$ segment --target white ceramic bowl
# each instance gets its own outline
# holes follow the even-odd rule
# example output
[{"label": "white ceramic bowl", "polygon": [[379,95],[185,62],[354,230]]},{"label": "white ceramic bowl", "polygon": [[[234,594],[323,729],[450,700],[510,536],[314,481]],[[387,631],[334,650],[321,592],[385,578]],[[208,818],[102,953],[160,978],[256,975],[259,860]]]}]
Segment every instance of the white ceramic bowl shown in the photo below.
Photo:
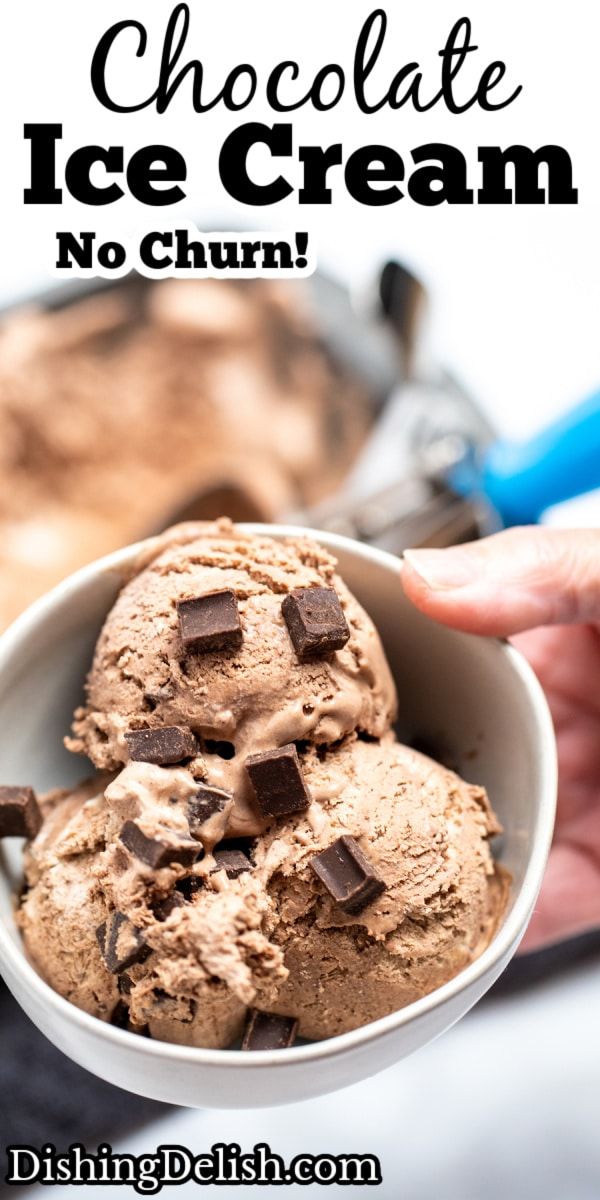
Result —
[{"label": "white ceramic bowl", "polygon": [[[379,628],[397,684],[405,732],[444,742],[469,780],[485,785],[506,829],[498,853],[513,875],[512,900],[501,927],[482,956],[443,987],[407,1007],[351,1033],[275,1053],[193,1049],[145,1039],[110,1026],[77,1009],[47,986],[27,961],[13,919],[13,895],[21,874],[21,844],[14,839],[3,842],[0,878],[0,968],[9,988],[38,1028],[66,1054],[95,1074],[131,1091],[171,1103],[205,1107],[258,1107],[296,1101],[339,1089],[378,1072],[436,1037],[462,1016],[484,994],[510,960],[528,923],[541,883],[552,835],[556,790],[556,758],[552,724],[543,693],[528,664],[509,644],[451,632],[424,618],[405,600],[399,579],[400,561],[388,554],[337,536],[311,533],[338,557],[341,574]],[[0,639],[0,782],[30,784],[43,789],[76,781],[86,768],[61,745],[80,695],[96,637],[137,549],[133,547],[116,553],[76,573],[25,612]],[[297,528],[246,526],[279,537],[298,534]]]}]

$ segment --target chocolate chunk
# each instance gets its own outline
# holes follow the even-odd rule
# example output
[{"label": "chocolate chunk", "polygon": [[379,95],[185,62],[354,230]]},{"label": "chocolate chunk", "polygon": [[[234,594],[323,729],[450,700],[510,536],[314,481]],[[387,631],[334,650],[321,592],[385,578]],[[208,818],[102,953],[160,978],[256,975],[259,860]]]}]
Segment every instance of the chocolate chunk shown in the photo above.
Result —
[{"label": "chocolate chunk", "polygon": [[159,728],[132,730],[125,735],[132,761],[142,762],[158,765],[169,765],[178,763],[197,754],[199,748],[195,737],[189,729],[175,726]]},{"label": "chocolate chunk", "polygon": [[146,836],[134,821],[128,820],[124,824],[120,834],[120,840],[140,861],[154,869],[159,869],[173,863],[178,863],[189,866],[198,858],[199,850],[197,842],[185,842],[171,843]]},{"label": "chocolate chunk", "polygon": [[296,1040],[298,1025],[298,1021],[294,1018],[263,1012],[252,1008],[249,1014],[241,1048],[245,1051],[274,1050],[284,1049],[292,1046]]},{"label": "chocolate chunk", "polygon": [[123,913],[116,911],[96,929],[96,936],[99,947],[108,969],[111,973],[118,974],[137,962],[143,961],[151,951],[147,945],[142,931],[135,926]]},{"label": "chocolate chunk", "polygon": [[259,807],[265,816],[279,816],[305,810],[309,806],[310,796],[303,778],[295,745],[290,744],[281,748],[250,756],[246,759],[245,764]]},{"label": "chocolate chunk", "polygon": [[120,994],[123,995],[129,996],[132,990],[133,982],[130,976],[126,971],[119,974],[117,982],[118,989]]},{"label": "chocolate chunk", "polygon": [[191,599],[179,601],[177,605],[182,642],[185,650],[202,653],[239,648],[242,642],[242,632],[236,595],[230,588]]},{"label": "chocolate chunk", "polygon": [[249,858],[243,851],[236,849],[223,848],[214,851],[215,866],[212,871],[225,870],[228,877],[234,879],[243,873],[252,869],[252,864]]},{"label": "chocolate chunk", "polygon": [[157,920],[161,922],[165,921],[172,912],[177,908],[183,906],[185,902],[183,897],[179,892],[175,892],[165,897],[161,900],[155,901],[152,907],[153,914]]},{"label": "chocolate chunk", "polygon": [[34,838],[38,833],[42,823],[42,816],[34,790],[29,787],[20,787],[0,786],[0,837],[24,837],[30,839]]},{"label": "chocolate chunk", "polygon": [[282,601],[282,611],[296,654],[301,661],[326,656],[343,647],[350,637],[350,632],[338,595],[333,588],[313,587],[295,589]]},{"label": "chocolate chunk", "polygon": [[331,895],[345,913],[352,914],[358,913],[386,889],[386,884],[378,876],[354,838],[344,835],[339,838],[330,846],[310,860],[310,865]]},{"label": "chocolate chunk", "polygon": [[226,805],[232,798],[231,793],[202,783],[195,794],[188,802],[188,816],[191,834],[196,836],[201,826],[212,816],[223,811]]}]

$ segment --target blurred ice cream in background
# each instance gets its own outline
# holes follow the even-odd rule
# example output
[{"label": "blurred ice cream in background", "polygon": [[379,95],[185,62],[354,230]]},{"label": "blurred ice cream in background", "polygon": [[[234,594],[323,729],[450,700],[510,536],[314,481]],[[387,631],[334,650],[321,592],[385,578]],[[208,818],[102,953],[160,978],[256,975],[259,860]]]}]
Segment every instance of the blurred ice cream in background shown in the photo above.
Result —
[{"label": "blurred ice cream in background", "polygon": [[136,280],[53,311],[31,307],[5,317],[0,328],[0,627],[4,627],[36,597],[80,565],[165,525],[175,517],[211,518],[225,513],[236,520],[272,519],[283,512],[321,499],[338,487],[364,439],[371,419],[367,396],[354,377],[333,359],[319,338],[303,283],[192,281],[170,280],[150,287]]}]

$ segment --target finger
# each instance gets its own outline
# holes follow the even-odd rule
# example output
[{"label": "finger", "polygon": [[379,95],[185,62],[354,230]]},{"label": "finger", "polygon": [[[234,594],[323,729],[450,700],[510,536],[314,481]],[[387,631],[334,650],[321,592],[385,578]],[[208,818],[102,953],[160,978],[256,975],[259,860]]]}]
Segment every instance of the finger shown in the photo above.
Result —
[{"label": "finger", "polygon": [[520,948],[522,952],[532,951],[547,945],[600,926],[600,866],[577,845],[557,844],[551,853],[542,889],[532,918]]},{"label": "finger", "polygon": [[405,550],[402,577],[405,593],[419,609],[441,622],[459,629],[480,634],[506,636],[542,625],[594,622],[600,621],[600,530],[565,530],[529,527],[509,530],[469,544],[442,550]]}]

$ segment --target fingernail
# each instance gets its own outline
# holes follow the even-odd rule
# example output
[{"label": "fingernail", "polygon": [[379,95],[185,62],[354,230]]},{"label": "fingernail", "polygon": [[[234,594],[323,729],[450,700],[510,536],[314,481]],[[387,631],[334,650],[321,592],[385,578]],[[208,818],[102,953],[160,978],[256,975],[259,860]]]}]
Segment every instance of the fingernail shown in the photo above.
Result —
[{"label": "fingernail", "polygon": [[474,574],[474,565],[470,555],[461,549],[442,549],[406,550],[403,557],[428,587],[434,590],[449,590],[462,587],[472,582]]}]

